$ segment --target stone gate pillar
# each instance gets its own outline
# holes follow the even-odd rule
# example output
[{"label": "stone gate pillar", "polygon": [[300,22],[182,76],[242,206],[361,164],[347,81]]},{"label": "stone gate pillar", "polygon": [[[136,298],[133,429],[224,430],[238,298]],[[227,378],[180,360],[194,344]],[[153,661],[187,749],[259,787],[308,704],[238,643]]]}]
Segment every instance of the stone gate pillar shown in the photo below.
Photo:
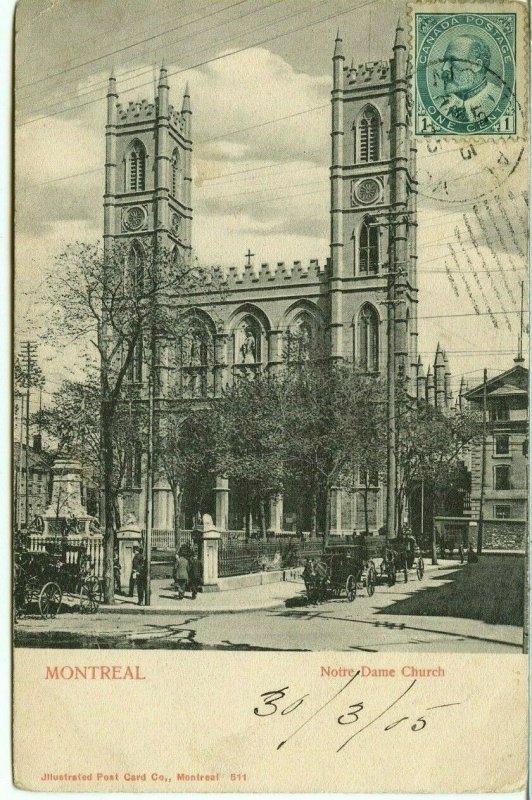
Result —
[{"label": "stone gate pillar", "polygon": [[214,525],[210,515],[204,513],[203,518],[202,526],[195,529],[192,533],[193,538],[198,548],[198,556],[201,561],[202,569],[202,576],[203,592],[219,591],[218,578],[218,560],[220,537],[220,533]]}]

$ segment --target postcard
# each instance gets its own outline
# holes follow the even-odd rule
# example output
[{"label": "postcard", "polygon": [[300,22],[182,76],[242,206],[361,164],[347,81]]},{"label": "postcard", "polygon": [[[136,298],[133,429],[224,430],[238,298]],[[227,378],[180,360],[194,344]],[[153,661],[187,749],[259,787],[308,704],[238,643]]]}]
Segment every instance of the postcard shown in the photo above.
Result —
[{"label": "postcard", "polygon": [[39,792],[239,792],[446,793],[523,791],[527,781],[528,702],[529,216],[529,22],[527,2],[502,0],[113,0],[18,0],[14,24],[14,285],[12,503],[13,777],[16,787]]}]

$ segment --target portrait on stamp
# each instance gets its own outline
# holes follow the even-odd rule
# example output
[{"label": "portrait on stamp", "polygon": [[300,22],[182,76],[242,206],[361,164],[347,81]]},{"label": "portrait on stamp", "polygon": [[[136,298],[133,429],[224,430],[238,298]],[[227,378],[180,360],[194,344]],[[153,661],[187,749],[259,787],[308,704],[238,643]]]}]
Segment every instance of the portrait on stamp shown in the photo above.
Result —
[{"label": "portrait on stamp", "polygon": [[417,92],[416,115],[416,133],[428,135],[516,134],[515,82],[516,78],[515,14],[434,14],[416,13],[415,26],[416,40],[415,47]]}]

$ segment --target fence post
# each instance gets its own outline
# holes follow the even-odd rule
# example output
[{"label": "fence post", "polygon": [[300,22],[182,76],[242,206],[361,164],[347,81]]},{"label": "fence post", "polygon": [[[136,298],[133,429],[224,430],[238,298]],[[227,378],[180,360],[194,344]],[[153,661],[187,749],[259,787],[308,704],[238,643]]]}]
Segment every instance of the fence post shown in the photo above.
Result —
[{"label": "fence post", "polygon": [[210,515],[204,513],[202,522],[202,526],[197,528],[192,531],[192,535],[198,546],[198,553],[202,564],[203,592],[219,591],[218,578],[218,565],[220,534],[214,524]]}]

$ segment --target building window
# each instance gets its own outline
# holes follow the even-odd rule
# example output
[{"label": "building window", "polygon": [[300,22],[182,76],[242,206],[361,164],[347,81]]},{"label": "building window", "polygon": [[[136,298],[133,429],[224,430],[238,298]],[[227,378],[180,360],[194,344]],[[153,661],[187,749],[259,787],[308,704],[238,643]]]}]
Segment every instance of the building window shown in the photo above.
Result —
[{"label": "building window", "polygon": [[143,360],[143,345],[142,338],[139,338],[134,347],[133,355],[130,363],[129,372],[129,381],[136,383],[141,383],[143,378],[142,374]]},{"label": "building window", "polygon": [[509,411],[508,404],[503,401],[498,401],[490,408],[489,415],[491,421],[505,421],[509,419]]},{"label": "building window", "polygon": [[358,123],[359,153],[358,163],[366,163],[378,161],[380,157],[380,118],[376,109],[372,106],[368,106],[364,111]]},{"label": "building window", "polygon": [[511,519],[511,505],[494,505],[494,513],[495,519]]},{"label": "building window", "polygon": [[146,151],[144,145],[137,140],[131,144],[127,159],[127,175],[126,186],[128,191],[143,191],[145,188],[146,162]]},{"label": "building window", "polygon": [[511,489],[510,480],[510,465],[500,465],[495,467],[495,490],[507,490]]},{"label": "building window", "polygon": [[508,434],[499,434],[495,436],[495,455],[508,455],[510,452],[510,438]]},{"label": "building window", "polygon": [[180,183],[180,157],[179,152],[176,147],[173,152],[171,160],[171,192],[173,197],[177,197],[179,189]]},{"label": "building window", "polygon": [[377,274],[379,267],[379,235],[377,226],[371,226],[365,220],[360,228],[359,249],[359,274]]},{"label": "building window", "polygon": [[379,368],[379,319],[376,310],[367,303],[361,309],[358,320],[358,364],[361,369],[366,372],[376,372]]},{"label": "building window", "polygon": [[135,241],[131,246],[129,253],[128,260],[129,281],[133,292],[137,295],[142,292],[144,283],[144,257],[142,249],[139,243]]}]

